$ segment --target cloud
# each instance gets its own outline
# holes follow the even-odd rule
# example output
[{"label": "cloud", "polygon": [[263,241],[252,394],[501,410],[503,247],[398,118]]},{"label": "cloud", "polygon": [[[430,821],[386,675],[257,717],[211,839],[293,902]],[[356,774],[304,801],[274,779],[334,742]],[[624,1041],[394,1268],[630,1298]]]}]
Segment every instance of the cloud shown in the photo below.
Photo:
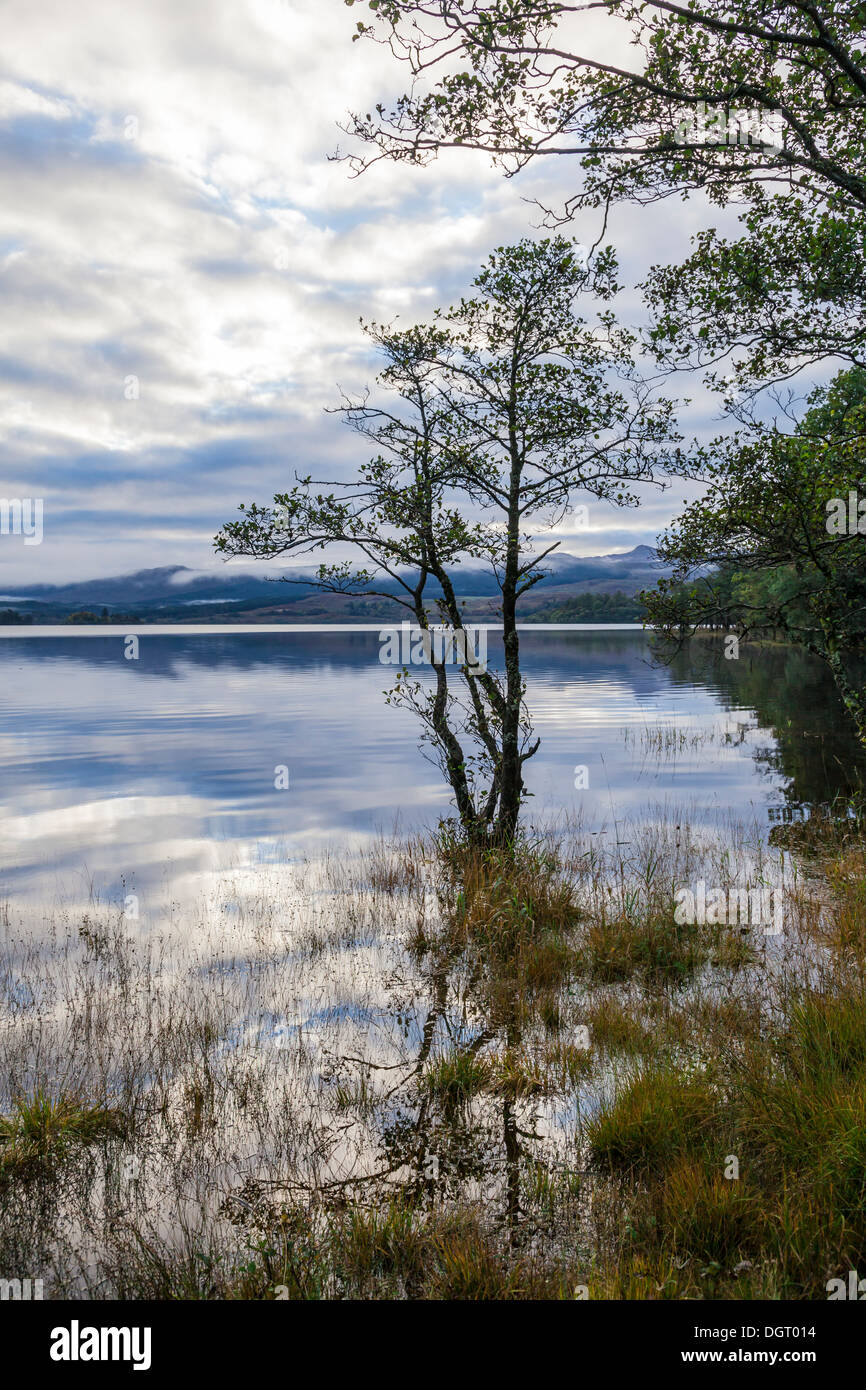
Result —
[{"label": "cloud", "polygon": [[[0,94],[1,170],[7,192],[0,210],[0,438],[5,460],[2,494],[45,498],[45,544],[26,548],[10,536],[0,541],[4,583],[93,577],[141,563],[212,565],[211,536],[242,500],[267,499],[299,466],[346,477],[357,464],[359,442],[323,411],[342,387],[361,388],[375,372],[358,317],[412,320],[464,291],[491,247],[526,234],[536,216],[526,198],[556,203],[572,192],[578,166],[569,160],[542,161],[516,180],[505,181],[479,153],[451,152],[423,171],[386,163],[353,180],[342,163],[330,161],[345,113],[398,90],[405,76],[385,49],[350,42],[356,19],[338,0],[236,0],[162,1],[121,9],[105,0],[6,1]],[[702,213],[695,203],[616,211],[611,229],[631,285],[651,262],[682,253]],[[641,512],[612,516],[595,549],[615,548],[614,536],[650,541],[675,507],[673,493]],[[640,298],[630,290],[622,311],[637,316]],[[575,235],[594,238],[595,228],[576,227]]]}]

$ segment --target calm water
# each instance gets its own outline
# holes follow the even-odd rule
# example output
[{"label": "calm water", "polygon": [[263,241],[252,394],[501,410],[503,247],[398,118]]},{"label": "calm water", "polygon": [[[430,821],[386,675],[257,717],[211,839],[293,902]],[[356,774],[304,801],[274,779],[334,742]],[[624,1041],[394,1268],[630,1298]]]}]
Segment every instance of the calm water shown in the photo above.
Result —
[{"label": "calm water", "polygon": [[[0,638],[0,764],[2,771],[2,850],[0,892],[14,899],[113,901],[148,885],[178,896],[227,869],[255,869],[394,828],[430,824],[449,811],[449,796],[435,767],[420,752],[412,716],[383,704],[393,671],[379,664],[376,632],[283,631],[142,635],[139,660],[125,660],[123,634]],[[852,786],[863,768],[824,672],[804,658],[781,650],[724,662],[716,644],[700,644],[670,667],[652,664],[647,636],[637,629],[522,633],[528,697],[543,748],[528,766],[531,817],[576,811],[599,830],[622,818],[648,816],[659,805],[707,822],[729,814],[765,826]],[[589,788],[575,791],[573,774],[578,763],[589,769]],[[289,790],[275,790],[275,768],[289,768]]]},{"label": "calm water", "polygon": [[[377,632],[142,634],[139,661],[125,660],[122,632],[0,639],[2,796],[0,898],[0,1114],[16,1093],[71,1086],[87,1095],[134,1098],[133,1137],[35,1211],[28,1185],[4,1209],[0,1250],[45,1273],[48,1288],[86,1288],[85,1272],[111,1268],[115,1232],[128,1220],[180,1248],[199,1210],[228,1253],[251,1245],[227,1217],[287,1191],[379,1197],[391,1180],[482,1203],[496,1224],[521,1222],[577,1246],[591,1225],[591,1208],[567,1203],[573,1228],[532,1204],[538,1173],[582,1170],[583,1121],[609,1099],[625,1061],[602,1042],[575,1074],[561,1065],[608,986],[568,967],[554,986],[527,987],[485,947],[483,932],[448,938],[448,918],[435,891],[389,892],[348,849],[382,830],[434,823],[450,806],[437,772],[418,751],[414,719],[382,701],[394,671],[379,664]],[[523,633],[524,665],[542,751],[529,765],[531,817],[575,814],[652,884],[706,882],[762,883],[781,868],[749,834],[738,840],[732,820],[767,835],[773,824],[853,786],[862,767],[822,670],[781,647],[726,663],[718,644],[698,643],[671,667],[655,666],[640,630]],[[472,1053],[494,1068],[516,1057],[544,1081],[516,1093],[488,1087],[465,1106],[425,1083],[441,1060]],[[752,964],[735,977],[765,1007],[779,1008],[790,992],[788,974],[774,995],[774,968],[796,969],[804,957],[793,932],[777,943],[758,935]],[[574,882],[587,915],[617,882],[628,899],[634,884],[607,877],[602,854]],[[716,992],[715,966],[687,982],[693,998]],[[275,790],[274,769],[288,766],[290,789]],[[590,771],[586,790],[573,787],[576,764]],[[685,816],[699,833],[679,834]]]}]

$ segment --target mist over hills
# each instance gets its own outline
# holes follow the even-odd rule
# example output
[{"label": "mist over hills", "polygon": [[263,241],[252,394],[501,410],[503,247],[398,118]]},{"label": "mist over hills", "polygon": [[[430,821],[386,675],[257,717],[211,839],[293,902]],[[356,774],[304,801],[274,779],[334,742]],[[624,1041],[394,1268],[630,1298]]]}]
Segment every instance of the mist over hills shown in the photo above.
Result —
[{"label": "mist over hills", "polygon": [[[234,617],[248,621],[298,621],[378,615],[385,607],[390,614],[394,606],[387,600],[370,600],[351,595],[325,595],[314,585],[315,566],[275,569],[271,577],[250,569],[226,568],[204,572],[173,564],[102,579],[11,587],[0,594],[0,601],[33,622],[64,621],[74,614],[96,614],[105,618],[135,616],[138,620],[208,622]],[[628,552],[582,557],[556,551],[543,561],[544,578],[532,591],[525,608],[527,612],[584,592],[632,594],[652,586],[667,569],[660,564],[652,547],[641,544]],[[485,568],[467,563],[450,571],[457,593],[482,611],[498,594],[495,577]],[[387,580],[377,587],[395,593],[400,586]],[[437,585],[429,584],[428,595],[434,600],[440,592]],[[283,575],[292,582],[279,583]]]}]

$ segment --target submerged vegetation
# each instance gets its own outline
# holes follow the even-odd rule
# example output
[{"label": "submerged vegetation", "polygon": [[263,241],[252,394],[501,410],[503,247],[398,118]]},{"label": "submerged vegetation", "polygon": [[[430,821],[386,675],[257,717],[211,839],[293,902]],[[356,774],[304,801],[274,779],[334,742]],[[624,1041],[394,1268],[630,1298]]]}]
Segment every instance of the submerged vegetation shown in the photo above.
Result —
[{"label": "submerged vegetation", "polygon": [[[111,911],[94,911],[84,923],[55,919],[47,936],[7,917],[1,1059],[14,1091],[0,1098],[1,1263],[10,1278],[39,1270],[50,1296],[267,1299],[402,1298],[816,1298],[866,1258],[866,855],[860,835],[830,816],[817,820],[805,849],[769,848],[745,830],[720,836],[689,827],[684,818],[618,827],[615,838],[586,833],[577,825],[528,832],[508,852],[470,845],[446,826],[434,838],[379,843],[357,858],[311,862],[249,905],[230,884],[199,922],[142,933]],[[771,884],[784,898],[784,929],[778,936],[748,922],[678,922],[674,906],[677,886],[697,882]]]}]

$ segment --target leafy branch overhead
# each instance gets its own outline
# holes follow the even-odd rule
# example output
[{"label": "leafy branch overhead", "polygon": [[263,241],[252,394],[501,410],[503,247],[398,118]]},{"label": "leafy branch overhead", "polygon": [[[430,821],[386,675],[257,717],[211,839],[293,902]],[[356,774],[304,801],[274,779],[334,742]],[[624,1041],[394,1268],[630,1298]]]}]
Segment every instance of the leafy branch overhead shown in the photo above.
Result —
[{"label": "leafy branch overhead", "polygon": [[685,262],[652,271],[644,288],[655,317],[652,344],[667,367],[713,363],[740,347],[734,373],[746,391],[830,356],[863,365],[866,350],[863,294],[866,241],[866,65],[863,4],[856,0],[693,0],[687,5],[664,0],[600,0],[574,5],[544,0],[497,0],[489,5],[449,0],[370,0],[373,23],[361,24],[359,34],[387,44],[412,75],[407,94],[348,120],[355,145],[346,156],[357,173],[382,158],[424,164],[442,149],[460,147],[483,150],[510,175],[536,160],[562,156],[575,162],[574,191],[548,217],[557,223],[625,199],[643,204],[699,192],[720,208],[732,203],[738,207],[744,235],[734,242],[705,229]]}]

